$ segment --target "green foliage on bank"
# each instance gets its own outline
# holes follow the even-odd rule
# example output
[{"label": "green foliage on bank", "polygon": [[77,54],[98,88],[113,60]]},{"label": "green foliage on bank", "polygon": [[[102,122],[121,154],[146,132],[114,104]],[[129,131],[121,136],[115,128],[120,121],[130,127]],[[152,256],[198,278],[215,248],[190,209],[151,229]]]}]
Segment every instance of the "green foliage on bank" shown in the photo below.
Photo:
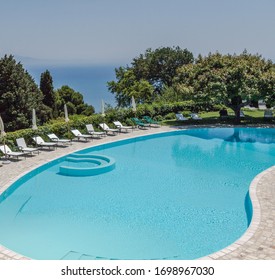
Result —
[{"label": "green foliage on bank", "polygon": [[46,121],[50,118],[51,110],[48,106],[43,103],[43,95],[28,72],[24,70],[22,63],[17,63],[13,57],[5,55],[0,61],[0,113],[5,125],[6,130],[9,131],[30,127],[31,124],[32,108],[36,108],[39,112],[39,117],[42,122]]},{"label": "green foliage on bank", "polygon": [[[73,138],[70,130],[74,128],[79,130],[83,133],[87,133],[85,125],[92,123],[95,129],[100,131],[99,124],[103,122],[108,123],[110,127],[114,127],[113,122],[117,120],[126,125],[134,125],[132,119],[134,116],[141,118],[146,115],[150,116],[155,119],[162,122],[167,125],[200,124],[204,124],[225,123],[232,124],[235,118],[232,116],[225,120],[221,120],[219,117],[219,110],[221,109],[221,105],[214,106],[201,103],[196,103],[192,101],[186,101],[184,102],[164,103],[142,104],[137,107],[137,111],[135,114],[130,107],[130,109],[119,109],[109,108],[104,117],[100,114],[94,114],[89,116],[81,115],[69,115],[70,120],[68,124],[61,117],[55,120],[51,120],[42,126],[38,126],[38,130],[35,131],[31,129],[23,129],[7,133],[6,139],[6,143],[15,148],[16,139],[21,137],[25,138],[26,142],[30,145],[35,145],[32,139],[35,135],[39,135],[47,141],[49,141],[46,135],[50,133],[54,133],[60,137]],[[255,110],[244,111],[247,116],[243,121],[244,124],[253,123],[265,123],[272,124],[274,120],[265,120],[263,117],[263,111]],[[199,112],[203,119],[201,122],[189,120],[183,123],[176,121],[175,114],[179,112],[189,118],[190,112]],[[233,112],[229,108],[229,113],[233,114]]]},{"label": "green foliage on bank", "polygon": [[232,109],[235,115],[237,124],[240,120],[240,110],[247,105],[252,105],[257,107],[258,101],[263,100],[269,108],[275,105],[275,68],[273,62],[262,57],[263,56],[250,54],[246,51],[238,55],[223,55],[217,52],[204,57],[200,55],[194,61],[192,53],[186,50],[182,50],[178,47],[176,48],[161,48],[154,50],[149,49],[143,54],[133,60],[130,66],[117,68],[116,71],[116,81],[111,81],[108,83],[110,91],[114,94],[119,106],[128,106],[132,96],[136,99],[136,103],[141,104],[156,102],[170,102],[191,100],[199,104],[213,104],[221,104]]},{"label": "green foliage on bank", "polygon": [[132,60],[131,66],[115,68],[116,76],[116,81],[112,81],[108,82],[108,88],[115,96],[118,106],[127,106],[130,104],[132,95],[136,99],[137,103],[152,103],[158,96],[162,94],[164,88],[172,86],[173,80],[176,75],[178,68],[193,62],[194,58],[192,53],[186,49],[182,49],[178,47],[162,47],[154,50],[148,49],[142,54]]},{"label": "green foliage on bank", "polygon": [[[240,110],[247,105],[257,106],[259,100],[263,100],[268,107],[275,106],[275,67],[272,61],[266,60],[259,55],[248,54],[245,50],[241,55],[224,55],[216,53],[204,57],[200,55],[195,59],[190,51],[176,47],[163,47],[154,50],[149,49],[144,53],[133,59],[130,66],[115,68],[117,80],[108,82],[109,89],[115,96],[118,104],[117,108],[108,107],[104,109],[107,113],[104,121],[111,124],[113,120],[119,120],[131,125],[131,118],[134,116],[132,110],[128,108],[131,102],[131,98],[135,97],[138,108],[135,116],[140,117],[148,115],[158,120],[171,120],[175,119],[175,113],[180,112],[187,116],[192,112],[217,112],[223,107],[230,108],[235,115],[236,124],[240,122]],[[62,136],[66,133],[62,119],[64,115],[64,104],[67,105],[69,115],[79,115],[79,117],[71,117],[70,125],[81,129],[86,121],[98,125],[101,117],[94,114],[94,108],[84,102],[82,94],[65,85],[55,91],[53,87],[53,80],[48,70],[41,74],[40,89],[34,82],[32,78],[24,69],[21,64],[16,62],[13,56],[6,56],[0,60],[0,113],[5,124],[6,131],[12,131],[31,127],[32,109],[36,109],[37,123],[42,129],[48,129]],[[30,138],[32,131],[30,130],[25,137]]]},{"label": "green foliage on bank", "polygon": [[62,86],[60,89],[54,90],[52,77],[48,70],[41,74],[40,87],[37,86],[30,74],[26,71],[21,63],[16,61],[12,55],[6,55],[2,58],[0,58],[0,114],[4,122],[6,131],[13,131],[31,126],[32,118],[32,109],[36,109],[37,123],[41,125],[54,118],[64,115],[64,104],[67,104],[69,114],[80,114],[89,115],[95,112],[93,106],[84,103],[84,102],[82,93],[77,92],[68,86]]}]

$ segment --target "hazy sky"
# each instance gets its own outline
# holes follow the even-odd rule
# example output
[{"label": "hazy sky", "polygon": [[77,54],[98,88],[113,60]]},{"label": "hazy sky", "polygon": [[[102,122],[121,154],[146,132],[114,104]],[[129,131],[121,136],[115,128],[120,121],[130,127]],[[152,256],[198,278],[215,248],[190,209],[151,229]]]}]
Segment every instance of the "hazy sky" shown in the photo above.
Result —
[{"label": "hazy sky", "polygon": [[44,62],[106,64],[129,64],[133,58],[144,52],[148,48],[153,48],[169,46],[178,46],[186,48],[196,56],[200,53],[204,55],[216,51],[223,53],[240,53],[246,48],[248,52],[262,54],[264,58],[275,60],[275,0],[117,0],[0,0],[0,55],[6,54],[12,54],[16,56],[40,59]]}]

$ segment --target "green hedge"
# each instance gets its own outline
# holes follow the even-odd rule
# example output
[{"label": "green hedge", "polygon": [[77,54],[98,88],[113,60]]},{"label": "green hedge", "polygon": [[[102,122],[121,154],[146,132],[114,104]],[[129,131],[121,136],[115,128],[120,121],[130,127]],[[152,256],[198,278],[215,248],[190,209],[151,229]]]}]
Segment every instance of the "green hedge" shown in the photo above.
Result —
[{"label": "green hedge", "polygon": [[64,119],[51,120],[49,123],[39,127],[37,131],[33,131],[32,129],[25,129],[7,133],[6,142],[10,147],[15,147],[16,139],[21,137],[25,138],[26,142],[30,145],[34,144],[32,138],[33,136],[38,135],[42,136],[46,140],[50,140],[45,136],[50,133],[54,133],[60,137],[74,138],[69,129],[77,129],[84,133],[87,133],[85,126],[87,124],[92,123],[95,129],[98,129],[99,123],[104,122],[113,127],[113,121],[117,120],[122,122],[127,125],[133,125],[131,118],[135,116],[141,118],[146,115],[148,115],[158,120],[169,119],[173,119],[175,113],[182,112],[186,114],[189,112],[216,111],[220,110],[221,106],[215,106],[203,103],[196,103],[193,101],[183,101],[185,102],[165,103],[142,104],[137,106],[137,111],[135,114],[131,108],[127,109],[118,109],[112,108],[107,110],[105,118],[99,114],[94,114],[90,116],[77,115],[69,116],[70,120],[68,124],[64,123]]},{"label": "green hedge", "polygon": [[[37,128],[39,129],[35,131],[31,129],[24,129],[13,132],[8,132],[5,138],[6,144],[14,148],[16,147],[16,139],[23,137],[29,146],[34,145],[32,138],[36,135],[40,135],[45,141],[49,141],[46,135],[51,133],[55,133],[59,137],[69,138],[73,138],[73,134],[69,131],[74,128],[79,130],[84,133],[88,133],[85,129],[85,124],[92,123],[96,130],[99,123],[104,121],[104,119],[101,115],[95,114],[91,116],[81,116],[83,115],[70,116],[70,120],[68,124],[63,120],[59,119],[54,121],[53,119],[49,124],[46,124]],[[3,139],[1,142],[3,143]]]}]

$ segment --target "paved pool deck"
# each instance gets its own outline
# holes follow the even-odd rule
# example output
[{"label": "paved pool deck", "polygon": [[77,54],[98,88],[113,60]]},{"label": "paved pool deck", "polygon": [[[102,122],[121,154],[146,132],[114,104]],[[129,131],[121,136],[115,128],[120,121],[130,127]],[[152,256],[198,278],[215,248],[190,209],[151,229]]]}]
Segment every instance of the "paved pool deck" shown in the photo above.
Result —
[{"label": "paved pool deck", "polygon": [[[254,212],[252,221],[246,233],[238,240],[229,246],[211,255],[201,258],[203,260],[275,260],[275,165],[255,177],[250,186],[250,195],[252,200]],[[163,126],[159,128],[153,128],[145,130],[140,130],[136,129],[128,133],[121,133],[115,136],[108,136],[101,139],[96,139],[86,142],[73,141],[72,145],[65,147],[59,147],[55,150],[51,151],[44,149],[37,155],[17,161],[13,161],[9,164],[4,164],[0,169],[0,194],[6,190],[12,183],[31,170],[45,163],[62,156],[88,147],[105,143],[124,139],[139,136],[162,132],[172,131],[186,128],[184,127],[173,127]],[[5,247],[0,244],[0,260],[27,260],[28,258],[17,253]]]}]

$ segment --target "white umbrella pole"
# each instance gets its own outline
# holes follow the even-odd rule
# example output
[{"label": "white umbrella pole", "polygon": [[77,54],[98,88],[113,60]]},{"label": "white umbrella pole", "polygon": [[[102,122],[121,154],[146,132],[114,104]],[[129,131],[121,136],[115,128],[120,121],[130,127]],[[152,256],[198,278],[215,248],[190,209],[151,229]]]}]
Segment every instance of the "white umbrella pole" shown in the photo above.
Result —
[{"label": "white umbrella pole", "polygon": [[4,124],[2,119],[0,115],[0,137],[4,138],[3,139],[4,153],[5,154],[4,157],[5,161],[2,163],[10,163],[10,161],[8,159],[6,148],[5,142],[5,138],[6,134],[4,130]]},{"label": "white umbrella pole", "polygon": [[103,98],[101,101],[101,114],[104,118],[105,116],[105,104]]},{"label": "white umbrella pole", "polygon": [[64,106],[65,122],[68,123],[69,121],[68,112],[66,103]]},{"label": "white umbrella pole", "polygon": [[[37,124],[36,121],[36,113],[35,109],[32,109],[32,128],[34,131],[38,130]],[[35,146],[37,147],[37,133],[35,133],[35,142],[36,142]]]},{"label": "white umbrella pole", "polygon": [[69,124],[69,120],[67,106],[68,105],[64,104],[64,109],[65,121],[67,125],[68,135],[68,139],[70,134],[69,131],[70,131]]},{"label": "white umbrella pole", "polygon": [[132,110],[133,110],[135,117],[136,115],[136,104],[134,96],[133,95],[131,100]]}]

